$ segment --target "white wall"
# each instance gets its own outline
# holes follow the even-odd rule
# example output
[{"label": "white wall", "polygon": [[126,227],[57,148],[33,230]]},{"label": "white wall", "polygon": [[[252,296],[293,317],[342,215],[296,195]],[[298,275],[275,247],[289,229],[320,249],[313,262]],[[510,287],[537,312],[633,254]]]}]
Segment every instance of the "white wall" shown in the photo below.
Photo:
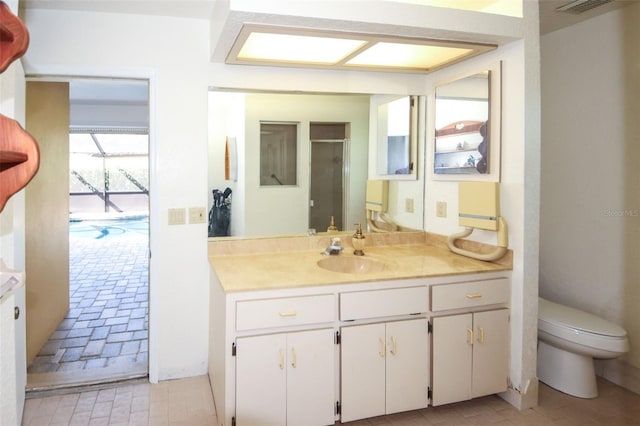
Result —
[{"label": "white wall", "polygon": [[[638,185],[640,174],[637,162],[640,157],[640,91],[640,3],[546,35],[542,39],[543,142],[540,277],[540,294],[550,299],[586,310],[622,325],[629,334],[631,350],[625,359],[626,366],[640,367],[640,265],[637,254],[640,250],[640,193]],[[636,391],[640,392],[640,376],[636,370]]]},{"label": "white wall", "polygon": [[110,76],[150,79],[151,121],[150,146],[150,333],[150,376],[153,381],[202,374],[207,372],[208,292],[208,266],[206,252],[206,225],[189,225],[167,226],[168,208],[206,207],[207,202],[207,133],[208,21],[134,15],[44,10],[27,10],[25,21],[30,31],[30,46],[24,60],[26,72],[31,75]]}]

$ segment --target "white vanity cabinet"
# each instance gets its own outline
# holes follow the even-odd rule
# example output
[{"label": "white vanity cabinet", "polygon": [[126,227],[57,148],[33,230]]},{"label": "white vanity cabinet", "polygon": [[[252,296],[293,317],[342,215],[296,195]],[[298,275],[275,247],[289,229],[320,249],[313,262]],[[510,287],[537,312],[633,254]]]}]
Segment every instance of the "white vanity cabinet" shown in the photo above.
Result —
[{"label": "white vanity cabinet", "polygon": [[509,367],[509,310],[498,306],[506,306],[509,299],[509,283],[507,279],[495,279],[482,281],[447,284],[432,286],[432,312],[452,310],[452,313],[432,317],[432,405],[435,406],[501,392],[507,390]]},{"label": "white vanity cabinet", "polygon": [[[426,286],[345,293],[340,294],[340,318],[344,321],[367,321],[367,323],[341,326],[341,421],[345,422],[365,418],[422,408],[428,406],[428,322],[424,314],[428,308],[428,292]],[[373,317],[375,321],[380,321],[377,316],[405,318],[418,314],[416,319],[399,319],[394,321],[370,322]]]},{"label": "white vanity cabinet", "polygon": [[335,353],[334,330],[331,328],[306,331],[245,337],[238,338],[236,342],[236,421],[238,425],[326,425],[334,423],[335,411]]},{"label": "white vanity cabinet", "polygon": [[426,317],[420,319],[342,327],[341,332],[341,391],[342,398],[341,421],[345,422],[365,418],[422,408],[428,406],[428,325]]},{"label": "white vanity cabinet", "polygon": [[[508,338],[510,333],[508,319],[509,283],[508,272],[493,272],[349,282],[324,285],[238,290],[228,291],[212,272],[209,374],[220,426],[269,425],[326,425],[423,408],[505,390],[509,365]],[[473,332],[473,346],[467,343]],[[434,398],[429,400],[429,387]]]}]

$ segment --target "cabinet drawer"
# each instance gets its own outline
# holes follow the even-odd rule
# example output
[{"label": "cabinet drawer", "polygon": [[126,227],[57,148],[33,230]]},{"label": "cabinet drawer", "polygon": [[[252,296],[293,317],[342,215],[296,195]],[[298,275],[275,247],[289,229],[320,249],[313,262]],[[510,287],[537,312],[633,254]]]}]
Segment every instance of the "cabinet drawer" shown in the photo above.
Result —
[{"label": "cabinet drawer", "polygon": [[319,295],[315,296],[296,297],[243,301],[236,302],[236,330],[250,330],[267,328],[332,322],[335,317],[334,295]]},{"label": "cabinet drawer", "polygon": [[506,277],[496,279],[449,284],[435,285],[431,287],[431,310],[435,312],[444,310],[466,308],[496,304],[507,304],[509,300],[509,281]]},{"label": "cabinet drawer", "polygon": [[411,287],[407,288],[340,293],[340,321],[350,320],[422,313],[428,311],[428,294],[427,287]]}]

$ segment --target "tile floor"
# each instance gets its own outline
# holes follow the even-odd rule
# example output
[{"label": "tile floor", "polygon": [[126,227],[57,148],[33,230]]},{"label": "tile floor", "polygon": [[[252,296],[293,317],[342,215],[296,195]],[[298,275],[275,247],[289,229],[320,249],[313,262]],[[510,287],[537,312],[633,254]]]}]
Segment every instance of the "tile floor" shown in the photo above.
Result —
[{"label": "tile floor", "polygon": [[110,368],[125,371],[128,366],[135,366],[134,370],[146,373],[148,338],[148,238],[144,228],[149,222],[137,222],[142,229],[137,230],[124,222],[86,222],[71,225],[70,240],[70,310],[66,317],[59,325],[28,368],[29,383],[40,383],[45,376],[47,383],[63,376],[46,373],[65,373]]},{"label": "tile floor", "polygon": [[[26,400],[22,426],[51,425],[172,425],[194,426],[218,424],[207,375],[193,378],[162,382],[158,384],[125,384],[110,388]],[[640,425],[640,396],[599,378],[600,397],[589,400],[571,397],[540,383],[539,404],[536,408],[519,411],[497,396],[489,396],[465,402],[352,422],[351,426],[433,426],[497,425],[548,426],[589,426],[602,425],[613,426]]]}]

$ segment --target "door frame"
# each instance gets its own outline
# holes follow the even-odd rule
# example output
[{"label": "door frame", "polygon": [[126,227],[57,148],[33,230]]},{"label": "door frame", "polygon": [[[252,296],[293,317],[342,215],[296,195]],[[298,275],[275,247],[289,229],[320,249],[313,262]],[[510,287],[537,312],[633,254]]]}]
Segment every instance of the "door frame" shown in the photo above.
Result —
[{"label": "door frame", "polygon": [[[159,364],[159,319],[154,313],[160,311],[160,301],[152,295],[157,293],[154,288],[154,277],[158,269],[157,262],[150,254],[154,251],[159,251],[158,244],[158,223],[154,219],[159,209],[160,202],[153,188],[157,187],[158,175],[157,171],[158,157],[156,138],[156,117],[157,113],[156,100],[158,81],[156,73],[149,69],[131,70],[127,73],[113,72],[102,70],[96,70],[78,74],[75,66],[56,68],[57,73],[48,74],[44,72],[25,76],[25,82],[37,81],[50,82],[71,81],[77,79],[109,79],[144,80],[148,82],[149,136],[149,251],[148,280],[149,294],[148,299],[149,307],[148,318],[148,374],[149,382],[155,384],[159,382],[160,371]],[[26,343],[26,333],[23,337]]]}]

